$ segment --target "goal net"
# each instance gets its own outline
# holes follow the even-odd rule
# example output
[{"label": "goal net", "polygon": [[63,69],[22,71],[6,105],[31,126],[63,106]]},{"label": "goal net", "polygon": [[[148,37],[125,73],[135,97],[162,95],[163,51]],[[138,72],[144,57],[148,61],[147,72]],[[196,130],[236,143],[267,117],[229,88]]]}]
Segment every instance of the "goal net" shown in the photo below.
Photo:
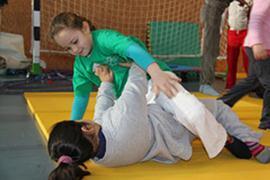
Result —
[{"label": "goal net", "polygon": [[[41,25],[40,40],[41,58],[48,63],[51,68],[68,66],[72,66],[72,56],[67,56],[69,60],[61,60],[61,57],[66,55],[48,36],[49,26],[54,16],[64,11],[74,12],[89,19],[97,29],[107,28],[116,30],[124,34],[136,36],[146,43],[151,53],[156,56],[164,59],[198,57],[201,53],[201,32],[202,28],[200,22],[200,11],[201,7],[204,2],[203,0],[146,0],[115,0],[111,1],[107,0],[62,0],[48,1],[42,0],[40,9],[41,13]],[[221,52],[224,53],[224,42],[224,37],[221,43]],[[193,40],[186,37],[193,37],[194,32],[196,34],[197,40]],[[160,44],[168,49],[166,50],[159,49]],[[188,50],[193,47],[196,47],[196,50]],[[181,36],[177,36],[180,32]],[[181,41],[181,45],[179,45],[179,41]],[[55,55],[58,58],[55,60]],[[190,25],[194,26],[192,29]],[[181,32],[178,31],[180,27]]]}]

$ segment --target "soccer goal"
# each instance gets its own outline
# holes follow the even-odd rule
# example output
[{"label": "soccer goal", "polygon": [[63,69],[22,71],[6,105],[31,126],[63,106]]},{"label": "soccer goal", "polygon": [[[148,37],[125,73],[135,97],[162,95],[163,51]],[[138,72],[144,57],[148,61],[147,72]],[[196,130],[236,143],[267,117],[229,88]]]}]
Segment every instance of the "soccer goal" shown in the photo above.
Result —
[{"label": "soccer goal", "polygon": [[[202,28],[200,22],[200,10],[204,0],[190,0],[188,1],[182,0],[115,0],[111,1],[107,0],[58,0],[54,1],[36,0],[32,0],[38,2],[40,13],[34,12],[33,14],[41,20],[39,25],[33,16],[34,26],[40,25],[40,33],[34,30],[33,32],[39,35],[40,42],[33,43],[33,47],[36,51],[37,57],[40,49],[41,57],[46,62],[50,61],[51,54],[57,55],[57,57],[68,55],[52,41],[48,36],[49,27],[53,17],[61,12],[66,11],[74,12],[89,19],[97,29],[107,28],[114,29],[128,35],[133,35],[139,38],[146,43],[150,51],[155,57],[163,59],[166,61],[176,61],[180,64],[189,62],[198,65],[198,57],[202,54],[201,49],[201,34]],[[64,61],[52,60],[50,63],[52,68],[59,66],[65,66],[68,61]],[[164,46],[168,50],[159,50],[160,44]],[[195,39],[190,39],[186,37],[194,37],[195,34]],[[192,51],[190,48],[194,48]],[[72,66],[72,62],[69,64]]]}]

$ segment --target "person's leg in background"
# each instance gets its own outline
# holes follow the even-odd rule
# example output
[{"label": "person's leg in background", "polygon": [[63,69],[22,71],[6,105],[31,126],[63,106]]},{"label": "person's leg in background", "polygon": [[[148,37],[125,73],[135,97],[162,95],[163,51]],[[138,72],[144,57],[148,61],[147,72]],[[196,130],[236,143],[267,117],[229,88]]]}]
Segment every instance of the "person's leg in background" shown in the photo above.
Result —
[{"label": "person's leg in background", "polygon": [[243,60],[243,66],[246,73],[247,74],[248,74],[248,70],[249,64],[248,57],[246,53],[246,51],[243,45],[242,44],[241,49]]},{"label": "person's leg in background", "polygon": [[201,18],[204,25],[203,42],[203,53],[202,60],[201,64],[202,70],[200,78],[200,86],[199,91],[205,94],[213,95],[218,97],[219,93],[212,87],[212,85],[215,79],[215,66],[216,58],[218,57],[219,53],[220,31],[220,27],[222,15],[224,11],[228,6],[230,2],[231,1],[227,1],[223,0],[225,1],[212,1],[204,4],[204,5],[201,11]]},{"label": "person's leg in background", "polygon": [[262,129],[267,130],[265,129],[270,129],[270,58],[269,58],[265,60],[258,60],[260,61],[255,60],[253,53],[251,48],[246,48],[246,52],[249,58],[249,72],[248,77],[244,79],[237,84],[226,94],[219,98],[218,99],[222,100],[224,103],[232,107],[235,103],[245,95],[253,90],[257,88],[261,85],[264,87],[263,100],[263,105],[262,116],[260,120],[259,128]]},{"label": "person's leg in background", "polygon": [[240,51],[241,44],[238,43],[238,32],[233,30],[228,30],[227,37],[227,64],[228,68],[226,81],[226,85],[225,87],[226,91],[230,89],[234,86],[236,82],[237,68],[238,59]]},{"label": "person's leg in background", "polygon": [[[243,60],[243,66],[246,73],[247,74],[248,74],[248,70],[249,64],[248,57],[246,53],[246,51],[243,45],[242,47],[241,47],[241,48]],[[256,96],[256,97],[260,98],[263,98],[264,91],[265,91],[264,87],[260,84],[260,85],[252,91],[255,92]],[[244,42],[244,40],[246,35],[243,34],[244,37],[242,37],[243,41],[242,40],[242,45]],[[247,31],[246,32],[247,34]]]},{"label": "person's leg in background", "polygon": [[246,74],[248,74],[248,72],[249,62],[248,57],[246,53],[245,47],[243,46],[245,38],[247,34],[247,29],[243,30],[241,30],[239,34],[239,41],[241,48],[242,57],[244,70],[245,70]]},{"label": "person's leg in background", "polygon": [[263,99],[263,103],[262,116],[260,120],[259,128],[262,129],[269,129],[270,131],[270,58],[269,56],[266,60],[262,60],[258,61],[255,62],[255,67],[256,65],[259,80],[261,84],[264,88]]},{"label": "person's leg in background", "polygon": [[258,87],[259,87],[260,83],[258,78],[257,77],[256,73],[256,69],[254,65],[254,57],[251,48],[246,48],[246,52],[249,58],[249,72],[248,77],[240,81],[235,86],[234,85],[230,91],[218,99],[222,100],[223,102],[231,107],[239,100],[245,95],[247,94]]}]

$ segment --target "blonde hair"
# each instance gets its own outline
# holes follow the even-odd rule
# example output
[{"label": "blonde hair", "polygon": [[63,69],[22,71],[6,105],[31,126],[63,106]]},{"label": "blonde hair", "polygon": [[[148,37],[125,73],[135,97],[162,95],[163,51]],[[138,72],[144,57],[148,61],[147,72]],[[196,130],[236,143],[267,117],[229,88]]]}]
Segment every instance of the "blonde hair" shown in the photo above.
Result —
[{"label": "blonde hair", "polygon": [[84,17],[78,16],[77,14],[70,12],[63,12],[54,17],[50,26],[49,36],[53,39],[55,35],[59,33],[62,30],[66,28],[77,29],[82,29],[83,25],[83,22],[87,22],[89,25],[91,31],[94,30],[95,30],[95,28],[92,24],[91,21]]}]

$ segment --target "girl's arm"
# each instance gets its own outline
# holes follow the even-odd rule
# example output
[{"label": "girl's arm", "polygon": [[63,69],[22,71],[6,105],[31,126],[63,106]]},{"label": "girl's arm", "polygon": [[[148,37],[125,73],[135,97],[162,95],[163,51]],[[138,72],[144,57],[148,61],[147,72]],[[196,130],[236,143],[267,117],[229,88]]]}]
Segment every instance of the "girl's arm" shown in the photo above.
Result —
[{"label": "girl's arm", "polygon": [[94,119],[96,122],[101,121],[102,121],[102,116],[106,110],[114,105],[115,97],[113,89],[113,73],[107,66],[101,65],[97,67],[96,66],[95,74],[99,77],[102,82],[98,90],[98,93],[96,99],[95,111],[94,115]]},{"label": "girl's arm", "polygon": [[141,47],[138,45],[134,43],[135,44],[130,45],[126,51],[126,56],[132,59],[138,65],[143,69],[146,71],[147,71],[148,66],[155,62],[155,61],[150,54]]},{"label": "girl's arm", "polygon": [[134,44],[130,45],[126,51],[126,56],[134,60],[134,62],[140,66],[143,69],[151,76],[153,83],[153,84],[156,88],[157,91],[162,90],[168,97],[172,97],[176,95],[178,91],[177,89],[177,85],[181,79],[177,77],[177,76],[173,74],[169,74],[162,71],[151,55],[141,47],[138,45],[134,43]]},{"label": "girl's arm", "polygon": [[248,28],[248,32],[249,38],[251,42],[253,52],[256,60],[262,60],[267,58],[268,57],[266,49],[264,44],[262,43],[264,42],[263,37],[264,39],[263,32],[264,34],[263,29],[265,21],[269,19],[267,16],[269,14],[267,13],[270,9],[270,3],[267,1],[261,0],[257,0],[253,2],[253,6],[251,11],[249,24]]},{"label": "girl's arm", "polygon": [[71,120],[78,120],[82,119],[87,107],[89,100],[89,95],[87,96],[75,96],[73,102],[71,116]]}]

